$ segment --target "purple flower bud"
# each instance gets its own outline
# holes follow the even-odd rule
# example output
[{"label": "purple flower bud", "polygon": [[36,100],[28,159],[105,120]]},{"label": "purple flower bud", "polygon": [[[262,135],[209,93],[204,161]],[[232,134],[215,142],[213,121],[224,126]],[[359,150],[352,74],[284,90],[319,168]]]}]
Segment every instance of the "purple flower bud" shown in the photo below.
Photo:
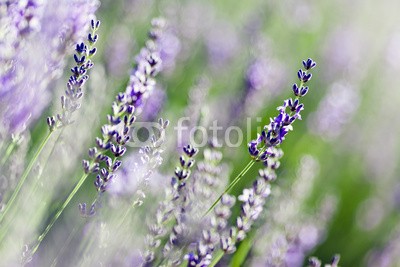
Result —
[{"label": "purple flower bud", "polygon": [[97,162],[93,164],[93,166],[90,171],[93,173],[97,173],[99,171],[100,167],[99,162],[98,164]]},{"label": "purple flower bud", "polygon": [[306,95],[309,89],[308,87],[302,87],[300,92],[300,96],[302,97]]},{"label": "purple flower bud", "polygon": [[295,96],[299,96],[300,95],[300,91],[298,85],[297,84],[293,84],[293,87],[292,88]]},{"label": "purple flower bud", "polygon": [[88,153],[90,158],[94,158],[97,153],[97,148],[95,147],[91,148],[90,148]]},{"label": "purple flower bud", "polygon": [[316,66],[316,62],[315,62],[310,58],[308,59],[306,60],[308,61],[303,60],[303,62],[302,62],[305,69],[308,70],[309,70],[315,67]]},{"label": "purple flower bud", "polygon": [[114,163],[113,168],[113,172],[117,171],[122,164],[122,162],[118,160]]},{"label": "purple flower bud", "polygon": [[192,157],[196,155],[198,153],[198,149],[195,148],[190,145],[188,145],[183,148],[183,149],[185,153],[188,157]]},{"label": "purple flower bud", "polygon": [[85,160],[83,160],[82,163],[83,168],[85,173],[87,174],[89,173],[90,165],[89,161]]},{"label": "purple flower bud", "polygon": [[183,168],[184,167],[186,162],[185,161],[184,157],[182,156],[180,156],[180,160],[179,158],[180,164]]}]

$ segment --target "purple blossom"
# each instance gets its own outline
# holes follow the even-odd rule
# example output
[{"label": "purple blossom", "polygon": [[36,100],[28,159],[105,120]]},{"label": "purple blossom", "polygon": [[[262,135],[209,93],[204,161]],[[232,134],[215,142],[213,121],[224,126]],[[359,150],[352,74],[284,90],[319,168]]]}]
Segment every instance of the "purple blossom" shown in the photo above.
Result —
[{"label": "purple blossom", "polygon": [[96,21],[92,20],[91,22],[92,32],[88,34],[88,45],[82,42],[76,45],[76,52],[74,55],[74,59],[76,64],[71,70],[72,74],[69,79],[67,84],[67,88],[64,95],[61,98],[62,113],[58,113],[56,117],[48,117],[47,121],[50,131],[52,131],[60,127],[68,125],[72,123],[71,117],[73,112],[80,108],[81,104],[79,101],[83,95],[83,86],[89,78],[88,72],[93,66],[91,59],[95,54],[97,50],[94,46],[98,38],[96,32],[100,25],[100,21]]},{"label": "purple blossom", "polygon": [[93,17],[98,5],[98,0],[84,1],[80,0],[68,1],[50,1],[43,4],[39,1],[18,1],[10,2],[7,7],[8,14],[2,19],[7,25],[8,33],[4,44],[12,49],[7,51],[0,49],[0,60],[7,60],[6,68],[0,67],[0,92],[3,109],[0,111],[0,115],[6,134],[22,132],[34,119],[38,118],[50,100],[50,93],[47,88],[50,83],[61,75],[64,64],[64,58],[70,44],[79,41],[87,31],[87,20]]},{"label": "purple blossom", "polygon": [[[312,78],[311,73],[306,72],[315,67],[316,63],[311,59],[302,62],[306,70],[305,71],[300,69],[298,72],[298,77],[300,81],[300,85],[294,84],[293,86],[293,90],[296,97],[294,100],[292,98],[285,100],[283,106],[278,107],[280,114],[276,117],[270,119],[270,123],[264,127],[264,130],[256,137],[258,138],[248,143],[248,149],[251,156],[257,160],[260,160],[266,163],[270,153],[269,148],[278,146],[283,141],[290,130],[292,130],[292,125],[294,121],[301,118],[301,112],[304,108],[304,105],[300,103],[299,99],[305,95],[308,91],[308,87],[303,86]],[[289,113],[285,112],[289,108]]]},{"label": "purple blossom", "polygon": [[[177,265],[181,260],[180,254],[175,247],[179,241],[180,243],[187,233],[187,225],[185,224],[186,212],[189,202],[187,186],[187,182],[191,174],[191,169],[194,165],[195,161],[194,158],[198,152],[198,150],[190,145],[188,145],[183,148],[184,153],[179,159],[179,164],[175,170],[174,175],[171,179],[170,186],[166,193],[166,197],[165,201],[161,202],[156,213],[156,221],[149,225],[150,232],[146,237],[146,250],[143,256],[143,266],[152,266],[152,264],[156,259],[157,251],[162,252],[163,257],[168,260],[168,265]],[[161,241],[164,236],[168,237],[165,245],[160,247]],[[168,223],[173,221],[174,223],[172,227],[168,227]]]},{"label": "purple blossom", "polygon": [[152,27],[149,33],[149,40],[136,59],[136,65],[132,72],[129,83],[125,91],[118,94],[115,101],[112,106],[112,113],[107,116],[108,124],[103,125],[101,130],[102,134],[101,138],[96,138],[96,147],[89,149],[90,160],[83,160],[82,164],[85,173],[96,173],[94,184],[99,193],[105,192],[108,186],[115,178],[115,173],[120,167],[122,163],[119,159],[126,153],[126,144],[131,139],[129,134],[136,119],[136,115],[139,111],[152,91],[156,83],[154,78],[160,70],[161,66],[161,61],[159,57],[158,42],[163,30],[164,22],[162,19],[152,19]]},{"label": "purple blossom", "polygon": [[167,97],[164,89],[162,88],[157,88],[157,87],[153,90],[152,97],[148,99],[143,108],[141,116],[141,120],[144,121],[149,122],[154,121],[161,111],[165,103]]}]

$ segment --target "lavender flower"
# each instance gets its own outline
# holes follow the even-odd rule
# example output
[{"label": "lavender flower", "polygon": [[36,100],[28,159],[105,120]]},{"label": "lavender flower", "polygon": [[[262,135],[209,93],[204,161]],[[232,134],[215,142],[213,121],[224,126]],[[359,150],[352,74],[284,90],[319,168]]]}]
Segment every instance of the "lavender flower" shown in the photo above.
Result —
[{"label": "lavender flower", "polygon": [[154,120],[158,115],[161,111],[165,103],[167,97],[164,89],[162,88],[158,88],[156,87],[153,91],[153,96],[150,98],[148,100],[144,106],[142,112],[141,117],[142,121],[150,122]]},{"label": "lavender flower", "polygon": [[[83,160],[83,167],[86,173],[98,173],[94,183],[98,192],[104,192],[109,184],[115,177],[114,172],[118,170],[122,163],[119,159],[126,153],[126,144],[130,139],[129,133],[136,118],[135,113],[143,104],[151,93],[155,84],[154,78],[160,69],[161,62],[157,50],[157,42],[161,34],[164,23],[162,19],[154,19],[152,23],[153,28],[149,31],[150,39],[146,45],[141,51],[136,60],[137,65],[133,70],[130,78],[130,82],[127,87],[126,92],[118,94],[115,101],[112,106],[112,114],[107,116],[109,124],[102,126],[102,138],[96,138],[96,147],[90,148],[89,153],[90,160]],[[110,152],[111,156],[106,152]]]},{"label": "lavender flower", "polygon": [[[222,158],[222,152],[218,149],[216,140],[211,140],[208,147],[203,152],[204,159],[197,164],[197,170],[194,172],[192,182],[189,186],[191,193],[191,206],[187,224],[191,226],[190,239],[196,241],[196,247],[184,257],[188,260],[188,266],[205,266],[209,264],[212,257],[212,253],[219,243],[220,234],[224,232],[228,224],[228,220],[231,214],[231,208],[235,202],[235,198],[226,194],[222,198],[220,203],[216,207],[211,216],[204,218],[199,217],[199,210],[203,210],[210,205],[222,183],[226,172],[221,164]],[[199,232],[197,229],[201,229]]]},{"label": "lavender flower", "polygon": [[130,194],[134,193],[136,198],[134,202],[141,205],[145,196],[144,190],[149,184],[149,179],[154,173],[158,167],[162,164],[163,160],[162,154],[164,153],[165,131],[169,124],[168,120],[159,119],[156,126],[157,130],[150,138],[150,142],[148,145],[141,147],[139,151],[128,156],[127,161],[127,165],[122,167],[116,174],[120,178],[110,185],[110,192],[117,194]]},{"label": "lavender flower", "polygon": [[210,265],[214,251],[218,246],[222,235],[226,230],[228,224],[228,220],[231,215],[231,209],[235,203],[235,198],[227,194],[221,198],[220,203],[216,206],[212,215],[209,219],[209,222],[205,228],[202,232],[200,237],[196,244],[196,251],[188,253],[185,257],[188,262],[188,266],[195,266],[197,267]]},{"label": "lavender flower", "polygon": [[57,117],[52,116],[47,118],[47,122],[50,131],[54,131],[57,128],[63,127],[72,123],[71,116],[81,105],[79,101],[83,95],[83,86],[89,78],[87,74],[88,70],[92,68],[94,64],[92,63],[91,59],[95,54],[97,50],[94,46],[98,40],[98,36],[96,33],[100,25],[100,21],[96,21],[92,20],[91,23],[92,32],[88,36],[88,40],[89,46],[82,42],[82,43],[76,45],[76,52],[74,55],[76,66],[71,69],[72,74],[69,79],[65,93],[61,98],[62,113],[56,115]]},{"label": "lavender flower", "polygon": [[[23,68],[18,68],[18,64],[23,63],[21,58],[26,41],[40,29],[40,17],[41,9],[40,1],[31,1],[21,2],[16,1],[12,2],[0,3],[1,30],[5,32],[0,37],[0,85],[1,83],[0,92],[1,102],[5,102],[1,105],[0,114],[5,129],[5,134],[13,133],[17,134],[26,127],[26,122],[31,115],[24,110],[19,108],[19,101],[14,100],[15,89],[19,87],[23,76]],[[15,104],[13,107],[10,103]]]},{"label": "lavender flower", "polygon": [[[198,150],[189,145],[183,148],[184,153],[179,160],[179,165],[175,170],[175,175],[171,179],[171,186],[166,193],[166,200],[161,203],[158,208],[156,214],[156,223],[149,225],[150,234],[146,236],[146,250],[143,256],[144,266],[152,266],[154,261],[156,260],[157,253],[156,253],[161,244],[161,241],[164,236],[168,235],[168,240],[162,249],[163,259],[158,260],[163,260],[168,262],[168,265],[177,265],[180,261],[179,253],[177,251],[173,250],[175,245],[181,240],[186,230],[185,219],[185,214],[188,202],[188,193],[186,189],[186,185],[191,173],[191,169],[194,165],[195,162],[193,158],[198,152]],[[175,222],[171,229],[167,229],[166,222],[171,220],[172,218]]]},{"label": "lavender flower", "polygon": [[203,210],[207,208],[210,204],[211,200],[215,198],[219,188],[223,185],[224,180],[223,179],[226,174],[226,171],[222,165],[222,152],[218,148],[216,139],[209,141],[207,148],[203,150],[203,160],[197,163],[197,169],[194,173],[192,182],[190,185],[193,196],[196,200],[193,204],[195,205],[193,217],[197,220],[199,215],[198,210]]},{"label": "lavender flower", "polygon": [[[284,101],[283,106],[277,108],[281,113],[275,118],[270,120],[270,124],[265,126],[261,134],[260,133],[257,138],[248,144],[249,153],[253,159],[260,160],[266,164],[268,164],[267,160],[273,153],[272,148],[277,146],[282,143],[289,131],[293,129],[292,125],[294,121],[301,118],[300,112],[304,109],[304,105],[300,102],[300,98],[306,95],[309,89],[305,84],[312,78],[312,74],[307,72],[315,67],[316,63],[311,59],[302,62],[305,70],[300,69],[297,74],[300,81],[300,85],[294,84],[292,88],[295,96],[295,99],[290,98]],[[285,112],[289,108],[289,113]]]},{"label": "lavender flower", "polygon": [[[6,53],[5,57],[0,55],[1,60],[8,58],[6,72],[0,71],[0,81],[1,85],[0,94],[5,104],[4,109],[0,110],[0,115],[5,127],[5,134],[13,133],[19,134],[28,126],[30,122],[38,117],[49,102],[49,93],[47,89],[50,82],[61,75],[64,64],[64,58],[70,44],[78,42],[87,31],[87,19],[93,18],[99,2],[95,0],[84,1],[80,0],[56,2],[51,1],[44,4],[40,1],[31,1],[10,1],[7,5],[8,10],[19,8],[17,12],[9,12],[23,18],[18,24],[17,30],[9,25],[7,29],[19,34],[6,34],[13,44],[13,50]],[[26,4],[25,10],[20,9]],[[41,34],[36,34],[40,28]],[[36,66],[44,66],[40,69]],[[29,43],[25,41],[29,38]],[[41,49],[46,46],[46,50]]]}]

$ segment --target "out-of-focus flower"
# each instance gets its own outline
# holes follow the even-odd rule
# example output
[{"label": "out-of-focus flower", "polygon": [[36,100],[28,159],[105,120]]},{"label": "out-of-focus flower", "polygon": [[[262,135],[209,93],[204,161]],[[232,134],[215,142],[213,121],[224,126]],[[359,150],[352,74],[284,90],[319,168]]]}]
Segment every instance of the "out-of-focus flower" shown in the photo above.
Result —
[{"label": "out-of-focus flower", "polygon": [[239,43],[237,34],[235,30],[234,25],[232,25],[227,22],[219,22],[214,25],[206,35],[206,43],[208,51],[208,54],[210,65],[214,70],[219,70],[224,66],[229,65],[229,62],[233,59],[239,48],[240,43]]},{"label": "out-of-focus flower", "polygon": [[382,267],[393,267],[397,266],[400,261],[400,256],[398,252],[400,249],[400,231],[398,227],[391,234],[389,239],[385,245],[381,248],[377,248],[370,251],[366,257],[367,265],[365,266],[373,267],[377,266]]},{"label": "out-of-focus flower", "polygon": [[328,140],[332,140],[338,137],[343,131],[345,126],[351,121],[357,110],[360,103],[360,97],[357,89],[352,87],[349,83],[343,82],[336,82],[331,87],[324,98],[320,103],[316,111],[310,115],[309,122],[310,131],[315,134],[317,134]]},{"label": "out-of-focus flower", "polygon": [[333,197],[328,197],[321,202],[319,209],[311,214],[298,212],[305,207],[305,203],[313,187],[313,181],[317,177],[319,169],[319,165],[315,158],[307,155],[302,157],[300,166],[297,174],[297,178],[289,191],[280,191],[279,187],[274,190],[274,195],[269,208],[270,216],[266,217],[265,223],[258,231],[266,238],[255,240],[254,248],[257,255],[252,262],[251,266],[289,266],[293,267],[297,266],[301,266],[307,253],[315,247],[322,239],[324,235],[326,225],[335,210],[336,201]]},{"label": "out-of-focus flower", "polygon": [[[186,217],[186,213],[189,202],[189,192],[187,187],[187,183],[191,173],[191,169],[195,163],[194,157],[199,151],[190,145],[183,147],[184,154],[179,159],[179,166],[176,167],[174,175],[171,179],[170,187],[166,191],[166,198],[159,206],[156,212],[156,221],[148,226],[150,232],[146,237],[146,249],[143,255],[143,266],[151,266],[155,260],[164,260],[168,266],[174,266],[179,265],[182,259],[182,254],[176,246],[177,244],[182,242],[187,232]],[[163,237],[167,237],[167,242],[161,247],[161,241]],[[170,228],[169,223],[173,223]]]},{"label": "out-of-focus flower", "polygon": [[147,122],[151,122],[155,120],[159,115],[165,103],[167,97],[164,89],[159,87],[157,87],[153,90],[152,97],[148,99],[143,108],[141,115],[141,121]]},{"label": "out-of-focus flower", "polygon": [[130,53],[136,45],[135,44],[134,39],[131,35],[128,29],[124,27],[117,27],[112,30],[111,34],[107,42],[107,45],[105,53],[106,59],[106,67],[108,72],[114,77],[120,77],[125,75],[130,63]]}]

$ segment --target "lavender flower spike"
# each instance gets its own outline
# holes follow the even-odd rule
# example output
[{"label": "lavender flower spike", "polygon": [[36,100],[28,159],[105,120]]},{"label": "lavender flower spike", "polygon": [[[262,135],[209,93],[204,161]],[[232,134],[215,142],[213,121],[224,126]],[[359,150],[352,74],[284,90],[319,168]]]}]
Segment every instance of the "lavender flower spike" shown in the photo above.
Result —
[{"label": "lavender flower spike", "polygon": [[98,36],[96,33],[100,25],[100,21],[91,20],[91,26],[92,32],[88,34],[87,40],[88,42],[88,46],[84,43],[77,44],[75,51],[74,58],[76,65],[71,70],[72,74],[69,79],[65,93],[61,98],[62,113],[57,114],[57,116],[47,117],[47,123],[51,132],[58,128],[68,125],[72,123],[71,117],[73,112],[80,108],[81,105],[79,101],[83,95],[82,87],[85,84],[89,77],[87,74],[88,70],[92,68],[94,64],[92,63],[91,59],[95,54],[97,50],[94,46],[98,40]]},{"label": "lavender flower spike", "polygon": [[[96,138],[96,147],[90,148],[89,153],[90,160],[83,160],[82,165],[85,172],[51,220],[43,232],[38,238],[36,244],[32,250],[33,255],[36,251],[53,226],[87,178],[89,174],[93,173],[97,174],[94,184],[99,194],[105,192],[109,183],[114,179],[115,173],[123,163],[118,159],[125,154],[126,150],[125,144],[130,140],[129,133],[136,118],[134,114],[135,113],[137,101],[141,100],[142,93],[135,99],[126,93],[119,93],[115,101],[112,106],[112,115],[108,115],[108,124],[102,126],[102,138]],[[157,42],[152,42],[151,47],[147,47],[142,50],[148,55],[137,62],[134,73],[137,78],[132,84],[134,88],[141,88],[141,92],[147,92],[147,89],[153,85],[146,83],[150,80],[155,81],[151,78],[156,75],[159,69],[160,61],[156,51]],[[93,50],[88,48],[83,45],[77,45],[77,68],[72,70],[74,78],[77,73],[80,79],[71,78],[75,84],[79,84],[82,78],[86,73],[86,58],[82,60],[83,56],[89,56]],[[49,124],[50,130],[54,130],[60,123],[65,123],[57,117],[57,121],[53,116]],[[152,30],[158,33],[157,37],[151,36],[151,38],[156,40],[161,33],[160,24],[155,23]],[[77,87],[71,86],[72,99],[74,100],[80,95]],[[94,33],[88,36],[89,43],[95,42],[97,38]],[[87,208],[81,205],[79,209],[87,215]],[[93,29],[99,26],[96,22],[91,24]]]},{"label": "lavender flower spike", "polygon": [[[298,77],[300,81],[300,85],[294,84],[293,89],[295,95],[295,99],[290,98],[284,101],[284,105],[277,108],[280,113],[277,117],[270,119],[270,123],[264,126],[264,130],[258,135],[256,139],[249,142],[248,145],[248,151],[252,159],[242,171],[231,182],[225,190],[206,212],[204,216],[208,214],[217,204],[221,199],[223,194],[228,193],[243,177],[257,161],[262,161],[267,166],[270,164],[268,159],[276,157],[276,151],[274,148],[279,146],[285,138],[289,131],[293,129],[292,125],[294,121],[301,118],[301,112],[304,108],[304,104],[300,103],[300,98],[306,95],[309,89],[304,85],[311,79],[312,75],[308,71],[316,66],[316,63],[311,59],[303,62],[304,70],[300,69],[298,72]],[[289,108],[289,112],[285,111]]]},{"label": "lavender flower spike", "polygon": [[[104,192],[109,184],[115,177],[115,173],[120,167],[122,163],[119,159],[126,153],[126,144],[130,139],[129,133],[136,118],[135,114],[137,114],[145,101],[152,91],[155,84],[154,78],[160,70],[161,62],[158,50],[158,41],[161,35],[164,25],[164,20],[160,19],[153,19],[149,40],[136,59],[136,67],[133,69],[129,84],[127,87],[126,92],[117,94],[115,101],[112,106],[112,113],[107,116],[109,122],[101,128],[102,134],[102,138],[96,138],[96,147],[90,148],[89,153],[90,160],[82,160],[83,168],[86,174],[93,173],[97,174],[94,184],[98,192]],[[82,57],[77,59],[82,61]],[[95,39],[94,35],[91,39]]]},{"label": "lavender flower spike", "polygon": [[283,106],[278,107],[280,114],[276,117],[270,120],[270,124],[264,126],[264,130],[258,135],[257,139],[251,141],[248,145],[248,149],[250,154],[253,159],[261,161],[265,163],[272,153],[271,148],[277,146],[282,143],[289,131],[293,129],[292,125],[294,121],[301,118],[301,112],[304,108],[304,104],[300,103],[300,98],[306,95],[309,89],[305,84],[311,79],[312,75],[308,71],[315,67],[316,63],[311,59],[302,62],[305,70],[298,70],[298,77],[300,81],[300,85],[294,84],[292,88],[295,96],[295,99],[290,98],[284,101]]},{"label": "lavender flower spike", "polygon": [[[191,174],[191,169],[194,165],[195,161],[194,158],[198,151],[199,150],[189,145],[188,145],[183,148],[184,153],[179,160],[179,166],[176,167],[174,175],[171,179],[171,186],[166,193],[166,199],[160,203],[156,213],[156,222],[150,225],[149,226],[149,233],[146,237],[146,250],[143,256],[143,266],[153,266],[156,260],[166,261],[169,266],[176,266],[180,264],[181,256],[178,250],[177,252],[174,247],[178,241],[182,239],[187,230],[187,226],[185,224],[185,215],[189,200],[186,184]],[[163,259],[157,259],[158,251],[160,248],[162,240],[166,236],[168,236],[168,240],[162,249]],[[172,220],[174,220],[174,224],[171,229],[166,224]]]}]

